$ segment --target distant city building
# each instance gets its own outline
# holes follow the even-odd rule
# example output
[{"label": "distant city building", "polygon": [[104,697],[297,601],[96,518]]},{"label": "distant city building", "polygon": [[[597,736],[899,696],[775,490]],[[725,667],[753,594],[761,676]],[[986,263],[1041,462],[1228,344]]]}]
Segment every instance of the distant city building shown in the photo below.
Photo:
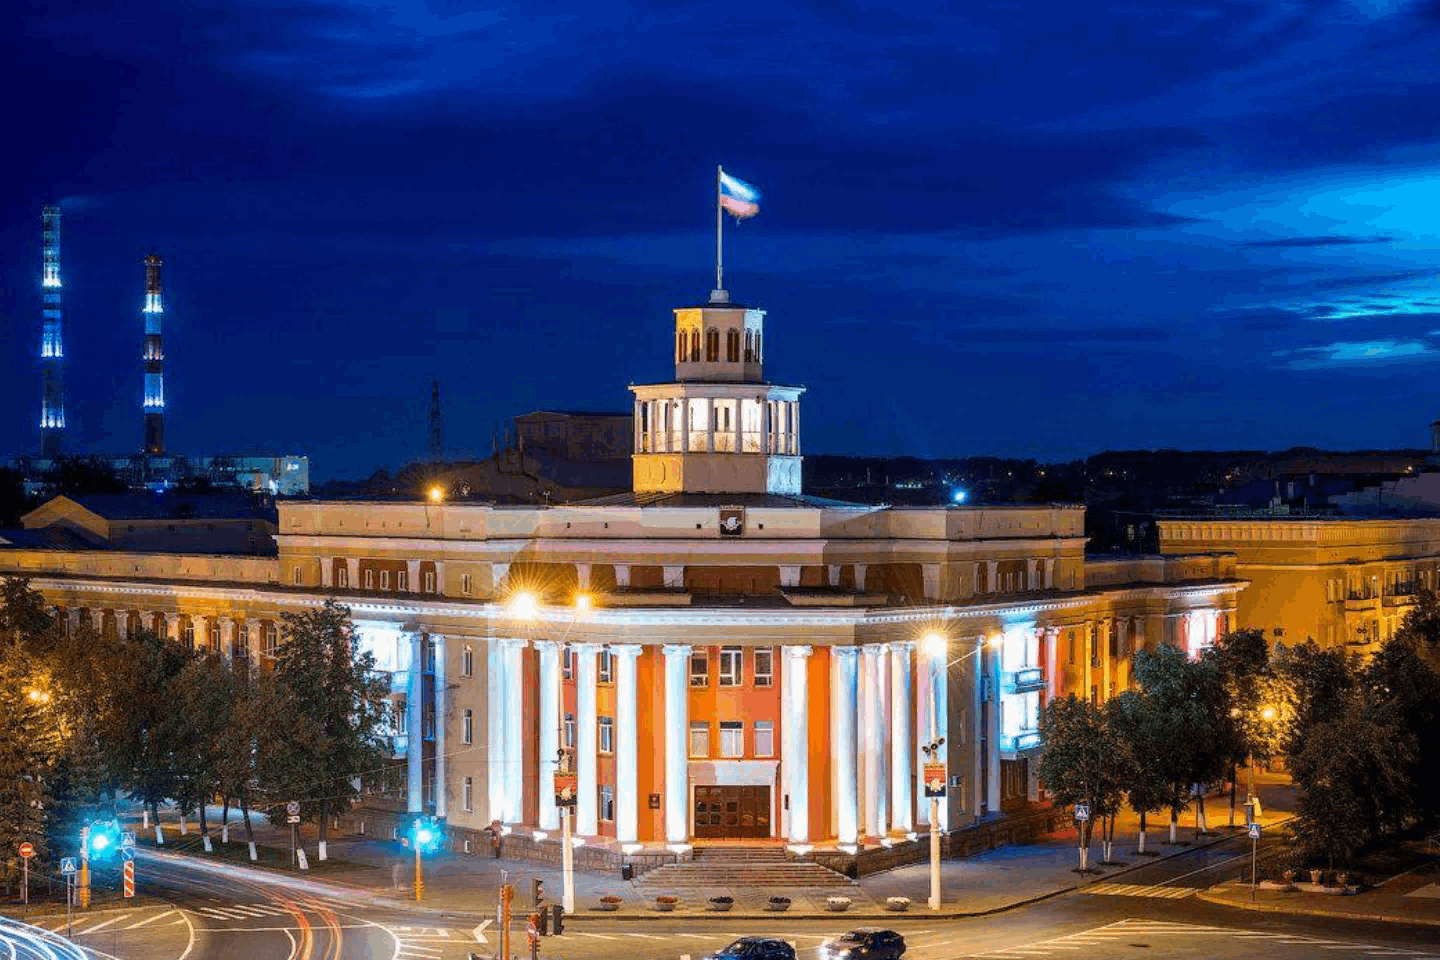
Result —
[{"label": "distant city building", "polygon": [[[161,491],[190,484],[198,484],[277,496],[303,496],[309,494],[310,484],[308,457],[267,455],[218,455],[191,458],[174,454],[155,456],[136,453],[128,455],[102,454],[75,455],[80,461],[114,473],[119,480],[131,490]],[[55,472],[64,465],[59,458],[21,456],[10,459],[9,466],[21,475],[29,494],[44,496],[53,491]]]}]

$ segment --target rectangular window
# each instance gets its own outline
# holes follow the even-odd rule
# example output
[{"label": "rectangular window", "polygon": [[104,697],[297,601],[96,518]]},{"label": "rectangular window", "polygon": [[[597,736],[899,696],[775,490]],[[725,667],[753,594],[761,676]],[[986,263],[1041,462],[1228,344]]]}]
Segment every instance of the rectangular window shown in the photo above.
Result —
[{"label": "rectangular window", "polygon": [[614,753],[614,728],[613,719],[609,717],[598,717],[598,726],[599,752],[605,754]]},{"label": "rectangular window", "polygon": [[427,773],[424,785],[424,790],[426,801],[431,806],[435,805],[436,787],[436,780],[434,776]]},{"label": "rectangular window", "polygon": [[599,652],[598,659],[598,673],[597,682],[603,684],[608,684],[613,682],[613,659],[609,649],[603,649]]},{"label": "rectangular window", "polygon": [[724,687],[741,685],[743,678],[743,647],[723,647],[720,652],[719,659],[719,672],[718,685]]},{"label": "rectangular window", "polygon": [[426,571],[424,575],[424,592],[433,594],[437,592],[436,587],[437,583],[435,571]]},{"label": "rectangular window", "polygon": [[755,757],[760,758],[766,758],[774,756],[774,730],[772,721],[756,721],[755,726]]},{"label": "rectangular window", "polygon": [[273,658],[277,654],[278,644],[278,630],[276,626],[272,624],[267,624],[263,627],[262,638],[262,652],[265,656]]},{"label": "rectangular window", "polygon": [[468,776],[463,778],[462,791],[462,809],[468,812],[473,811],[473,778]]},{"label": "rectangular window", "polygon": [[573,650],[567,646],[562,650],[562,677],[565,679],[573,679],[574,671],[574,661]]},{"label": "rectangular window", "polygon": [[564,716],[564,744],[566,748],[574,749],[576,741],[576,734],[575,719],[574,715],[567,712]]},{"label": "rectangular window", "polygon": [[183,641],[186,647],[193,650],[195,643],[195,629],[193,621],[187,621],[183,633]]},{"label": "rectangular window", "polygon": [[248,657],[249,653],[250,634],[248,622],[240,622],[236,628],[236,634],[234,655],[239,658],[243,658]]},{"label": "rectangular window", "polygon": [[740,721],[721,721],[720,726],[720,746],[721,756],[727,758],[736,758],[744,756],[744,723]]},{"label": "rectangular window", "polygon": [[349,586],[348,565],[339,565],[335,571],[336,581],[336,585],[343,588]]},{"label": "rectangular window", "polygon": [[472,579],[470,574],[463,574],[461,578],[461,593],[465,595],[470,595],[472,591]]},{"label": "rectangular window", "polygon": [[473,710],[467,708],[463,710],[462,717],[462,743],[468,745],[473,743]]},{"label": "rectangular window", "polygon": [[366,589],[374,589],[375,571],[372,569],[366,569],[363,573],[363,587]]},{"label": "rectangular window", "polygon": [[397,736],[405,736],[407,732],[408,721],[407,710],[407,702],[401,698],[392,702],[392,733]]},{"label": "rectangular window", "polygon": [[694,721],[690,723],[689,740],[689,756],[697,758],[708,758],[710,754],[709,741],[709,725],[703,721]]},{"label": "rectangular window", "polygon": [[405,591],[409,589],[408,580],[408,570],[400,570],[396,572],[396,588],[400,591]]},{"label": "rectangular window", "polygon": [[703,688],[708,687],[708,653],[704,650],[697,650],[692,653],[690,660],[690,687]]},{"label": "rectangular window", "polygon": [[213,623],[209,628],[209,645],[211,649],[218,651],[222,649],[223,638],[221,625],[217,623]]},{"label": "rectangular window", "polygon": [[610,785],[601,785],[599,789],[598,820],[605,822],[613,822],[615,818],[615,810],[614,787]]},{"label": "rectangular window", "polygon": [[467,644],[463,649],[462,656],[462,676],[467,677],[473,677],[473,670],[474,656],[473,647]]},{"label": "rectangular window", "polygon": [[301,585],[303,576],[301,567],[297,566],[292,569],[292,583],[297,586]]},{"label": "rectangular window", "polygon": [[1076,658],[1076,642],[1075,631],[1067,631],[1068,645],[1068,662],[1074,665]]},{"label": "rectangular window", "polygon": [[773,674],[774,652],[771,648],[759,648],[754,651],[754,686],[759,687],[770,687],[773,683]]},{"label": "rectangular window", "polygon": [[386,570],[382,570],[380,573],[380,588],[383,590],[390,590],[390,571]]}]

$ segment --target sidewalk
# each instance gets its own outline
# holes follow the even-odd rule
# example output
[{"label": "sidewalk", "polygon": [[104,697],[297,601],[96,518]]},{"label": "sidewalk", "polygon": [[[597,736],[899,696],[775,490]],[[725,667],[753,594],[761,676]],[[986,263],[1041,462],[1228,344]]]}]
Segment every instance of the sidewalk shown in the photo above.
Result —
[{"label": "sidewalk", "polygon": [[1370,920],[1440,927],[1440,863],[1430,863],[1421,868],[1392,878],[1373,888],[1354,895],[1346,896],[1262,888],[1256,890],[1253,902],[1250,887],[1242,884],[1222,884],[1200,894],[1199,899],[1225,906],[1270,913],[1318,916],[1356,920]]},{"label": "sidewalk", "polygon": [[[1168,819],[1149,823],[1147,849],[1158,856],[1137,856],[1138,818],[1126,813],[1116,821],[1115,864],[1079,876],[1076,832],[1073,827],[1035,843],[1003,847],[971,858],[941,861],[942,915],[971,916],[996,912],[1064,893],[1086,884],[1110,880],[1132,869],[1193,849],[1194,817],[1182,818],[1177,838],[1186,845],[1168,846]],[[690,888],[669,890],[622,881],[617,875],[575,872],[577,912],[571,919],[639,920],[709,913],[710,897],[729,896],[735,901],[730,918],[775,917],[765,909],[770,895],[784,895],[793,901],[785,916],[863,917],[894,916],[885,910],[886,897],[910,897],[910,913],[928,916],[929,868],[924,862],[869,876],[850,888],[790,888],[776,889]],[[515,916],[524,916],[531,910],[531,878],[541,878],[549,903],[561,900],[561,876],[555,868],[528,861],[444,853],[424,857],[424,907],[438,912],[493,917],[502,881],[516,886]],[[367,899],[407,901],[413,910],[413,855],[398,843],[348,835],[330,839],[324,873],[309,882],[334,885]],[[1256,787],[1265,808],[1260,822],[1269,825],[1288,817],[1293,805],[1293,788],[1280,777],[1263,777]],[[1219,843],[1235,834],[1228,827],[1228,800],[1213,797],[1206,801],[1211,832],[1200,844]],[[273,827],[256,817],[256,843],[289,850],[289,830]],[[671,915],[656,911],[654,897],[670,893],[682,899]],[[827,912],[827,896],[848,896],[853,903],[845,913]],[[622,900],[618,912],[599,911],[600,896],[615,895]],[[232,820],[231,846],[243,852],[243,829],[236,830]],[[314,865],[316,838],[312,828],[303,841]],[[1101,861],[1098,824],[1090,858],[1092,866]],[[174,821],[167,821],[167,848],[171,850],[178,835]],[[392,883],[394,866],[399,863],[402,886],[397,890]],[[212,825],[214,844],[220,846],[219,830]],[[1238,816],[1243,831],[1243,809]]]}]

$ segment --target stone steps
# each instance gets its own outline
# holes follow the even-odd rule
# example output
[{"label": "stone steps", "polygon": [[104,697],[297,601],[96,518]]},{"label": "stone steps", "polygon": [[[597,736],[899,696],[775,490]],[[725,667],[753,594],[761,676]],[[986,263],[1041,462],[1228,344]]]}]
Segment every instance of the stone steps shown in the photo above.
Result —
[{"label": "stone steps", "polygon": [[704,859],[677,864],[669,864],[645,873],[636,882],[650,889],[696,887],[751,888],[767,889],[785,887],[848,887],[853,883],[848,877],[817,864],[806,862],[784,862],[782,852],[782,861],[749,863],[737,861],[725,862]]}]

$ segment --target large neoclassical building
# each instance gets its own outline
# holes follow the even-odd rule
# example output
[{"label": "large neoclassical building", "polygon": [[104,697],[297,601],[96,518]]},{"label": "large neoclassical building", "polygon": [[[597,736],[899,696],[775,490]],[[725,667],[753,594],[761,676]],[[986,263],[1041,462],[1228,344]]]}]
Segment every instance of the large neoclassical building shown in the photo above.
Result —
[{"label": "large neoclassical building", "polygon": [[822,500],[801,493],[800,389],[765,381],[764,311],[736,305],[718,291],[705,304],[676,310],[673,330],[674,382],[634,386],[633,492],[588,502],[542,507],[433,502],[290,501],[279,504],[276,556],[184,554],[95,542],[100,527],[79,503],[54,501],[27,519],[28,535],[0,548],[0,571],[25,573],[69,622],[122,633],[145,627],[262,664],[282,642],[277,617],[336,597],[350,607],[363,641],[392,679],[394,769],[375,783],[358,818],[380,833],[407,810],[447,816],[455,845],[465,849],[492,822],[539,853],[559,841],[553,781],[562,752],[579,780],[575,828],[585,847],[623,857],[726,838],[847,852],[869,844],[901,845],[930,820],[920,776],[924,746],[942,736],[949,788],[938,817],[947,831],[994,820],[1043,797],[1029,764],[1040,745],[1036,721],[1044,700],[1071,692],[1100,701],[1128,685],[1130,655],[1147,644],[1174,643],[1196,650],[1228,627],[1242,584],[1227,556],[1175,556],[1087,562],[1079,506],[889,508]]}]

